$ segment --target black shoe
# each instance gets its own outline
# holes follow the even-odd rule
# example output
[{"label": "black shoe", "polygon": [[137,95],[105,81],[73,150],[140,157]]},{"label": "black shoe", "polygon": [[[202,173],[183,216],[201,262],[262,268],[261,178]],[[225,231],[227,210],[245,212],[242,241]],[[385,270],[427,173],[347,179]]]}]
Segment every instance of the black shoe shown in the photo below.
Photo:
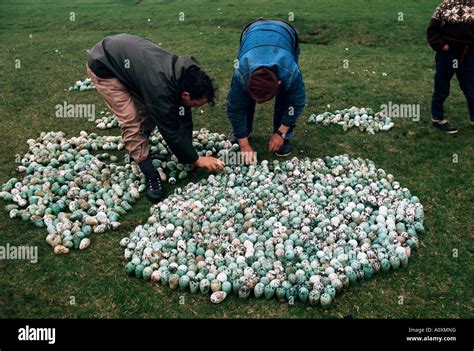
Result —
[{"label": "black shoe", "polygon": [[432,126],[438,129],[447,134],[454,134],[458,133],[458,129],[447,122],[443,124],[432,122]]},{"label": "black shoe", "polygon": [[163,190],[161,180],[159,176],[155,179],[146,179],[146,193],[147,197],[152,203],[156,203],[158,202],[162,199],[163,195]]},{"label": "black shoe", "polygon": [[154,203],[158,202],[162,199],[163,195],[163,189],[159,173],[153,165],[151,156],[146,159],[138,164],[140,169],[144,175],[146,180],[146,193],[147,197],[150,201]]},{"label": "black shoe", "polygon": [[282,146],[279,150],[275,152],[275,155],[279,157],[286,157],[290,155],[292,150],[291,144],[290,144],[289,140],[285,140],[283,145]]}]

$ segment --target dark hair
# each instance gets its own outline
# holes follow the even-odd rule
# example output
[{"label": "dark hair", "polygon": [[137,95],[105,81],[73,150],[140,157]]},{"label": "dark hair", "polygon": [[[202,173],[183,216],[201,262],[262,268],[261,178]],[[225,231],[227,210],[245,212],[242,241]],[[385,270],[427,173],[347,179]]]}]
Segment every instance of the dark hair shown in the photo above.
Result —
[{"label": "dark hair", "polygon": [[192,100],[203,98],[207,98],[208,104],[215,105],[215,88],[211,79],[208,75],[199,68],[195,67],[191,67],[186,71],[184,79],[183,90],[189,93]]}]

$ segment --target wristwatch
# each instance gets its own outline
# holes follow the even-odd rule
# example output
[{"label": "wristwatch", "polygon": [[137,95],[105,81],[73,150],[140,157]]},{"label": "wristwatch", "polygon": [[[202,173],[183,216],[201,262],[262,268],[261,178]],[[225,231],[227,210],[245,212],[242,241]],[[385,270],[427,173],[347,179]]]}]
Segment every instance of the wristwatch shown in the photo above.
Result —
[{"label": "wristwatch", "polygon": [[284,140],[286,137],[286,133],[284,133],[279,130],[278,130],[274,133],[276,134],[283,138]]}]

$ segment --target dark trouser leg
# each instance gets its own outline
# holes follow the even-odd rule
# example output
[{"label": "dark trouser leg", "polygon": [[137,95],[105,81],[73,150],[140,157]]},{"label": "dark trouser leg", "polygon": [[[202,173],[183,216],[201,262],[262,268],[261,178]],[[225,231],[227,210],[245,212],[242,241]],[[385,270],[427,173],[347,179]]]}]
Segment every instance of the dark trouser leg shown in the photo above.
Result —
[{"label": "dark trouser leg", "polygon": [[468,104],[469,112],[470,116],[470,120],[474,122],[474,52],[471,50],[469,50],[465,57],[463,62],[460,65],[458,70],[456,70],[457,77],[461,88],[467,100]]},{"label": "dark trouser leg", "polygon": [[[275,133],[279,128],[285,115],[288,111],[290,107],[288,105],[284,92],[280,92],[276,97],[274,112],[273,127],[273,132]],[[293,137],[293,131],[295,127],[296,126],[288,126],[290,127],[287,133],[286,139],[292,139]]]},{"label": "dark trouser leg", "polygon": [[449,95],[450,87],[450,81],[454,74],[453,62],[454,56],[449,53],[436,52],[436,72],[434,80],[434,91],[432,97],[432,119],[440,121],[444,119],[444,102]]}]

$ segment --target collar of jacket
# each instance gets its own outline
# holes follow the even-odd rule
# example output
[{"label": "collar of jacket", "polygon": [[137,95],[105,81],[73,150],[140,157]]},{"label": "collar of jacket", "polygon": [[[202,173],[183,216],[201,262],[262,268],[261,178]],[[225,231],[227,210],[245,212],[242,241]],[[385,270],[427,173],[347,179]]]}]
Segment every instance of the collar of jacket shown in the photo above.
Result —
[{"label": "collar of jacket", "polygon": [[244,37],[245,33],[249,27],[253,24],[257,22],[271,21],[280,22],[284,23],[291,28],[292,32],[291,33],[295,38],[294,46],[294,50],[297,50],[299,46],[299,34],[297,30],[289,23],[285,21],[279,19],[267,18],[259,18],[259,19],[252,21],[245,26],[241,33],[240,40],[240,44],[242,43],[243,35]]}]

